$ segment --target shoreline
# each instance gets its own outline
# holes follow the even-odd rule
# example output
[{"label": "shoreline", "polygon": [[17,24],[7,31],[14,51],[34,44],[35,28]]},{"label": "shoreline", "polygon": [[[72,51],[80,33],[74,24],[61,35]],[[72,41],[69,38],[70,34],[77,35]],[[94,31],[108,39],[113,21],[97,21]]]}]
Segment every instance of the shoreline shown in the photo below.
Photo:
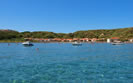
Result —
[{"label": "shoreline", "polygon": [[[72,42],[34,42],[34,41],[31,43],[74,43]],[[16,42],[12,41],[9,42],[5,41],[0,41],[0,43],[22,43],[26,41],[20,41],[18,42],[14,41]],[[96,41],[98,42],[80,42],[83,43],[92,43],[90,44],[97,43],[108,43],[106,42],[100,42]],[[133,43],[133,42],[122,42],[125,43]]]}]

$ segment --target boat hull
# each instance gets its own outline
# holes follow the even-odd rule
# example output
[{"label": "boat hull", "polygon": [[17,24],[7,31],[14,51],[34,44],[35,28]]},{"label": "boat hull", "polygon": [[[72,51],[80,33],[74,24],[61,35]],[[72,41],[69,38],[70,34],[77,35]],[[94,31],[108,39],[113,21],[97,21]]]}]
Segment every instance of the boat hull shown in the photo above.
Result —
[{"label": "boat hull", "polygon": [[82,44],[71,44],[74,46],[82,46]]},{"label": "boat hull", "polygon": [[123,43],[112,43],[112,45],[123,45]]},{"label": "boat hull", "polygon": [[35,46],[32,44],[22,44],[25,46]]}]

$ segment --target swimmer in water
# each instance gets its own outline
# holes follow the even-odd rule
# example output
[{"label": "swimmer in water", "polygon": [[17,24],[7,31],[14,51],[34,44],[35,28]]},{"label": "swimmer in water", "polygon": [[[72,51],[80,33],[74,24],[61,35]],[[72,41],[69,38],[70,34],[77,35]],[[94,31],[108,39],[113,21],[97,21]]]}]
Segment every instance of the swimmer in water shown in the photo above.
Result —
[{"label": "swimmer in water", "polygon": [[10,43],[8,43],[8,46],[10,46]]},{"label": "swimmer in water", "polygon": [[39,49],[40,48],[36,48],[37,52]]}]

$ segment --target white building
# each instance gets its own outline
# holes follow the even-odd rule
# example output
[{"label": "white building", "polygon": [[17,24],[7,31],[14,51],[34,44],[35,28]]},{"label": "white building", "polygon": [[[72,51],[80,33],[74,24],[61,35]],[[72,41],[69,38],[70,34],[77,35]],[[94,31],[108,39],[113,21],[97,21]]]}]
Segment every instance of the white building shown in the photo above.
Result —
[{"label": "white building", "polygon": [[107,43],[110,43],[111,41],[111,39],[107,39]]},{"label": "white building", "polygon": [[133,42],[133,39],[129,39],[130,42]]}]

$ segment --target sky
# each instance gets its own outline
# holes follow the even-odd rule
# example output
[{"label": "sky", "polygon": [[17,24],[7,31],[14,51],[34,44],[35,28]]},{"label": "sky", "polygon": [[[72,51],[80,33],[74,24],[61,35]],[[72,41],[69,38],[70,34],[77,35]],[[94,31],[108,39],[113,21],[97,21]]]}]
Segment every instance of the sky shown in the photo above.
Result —
[{"label": "sky", "polygon": [[113,29],[118,28],[133,27],[133,4],[132,6],[133,0],[0,0],[0,29],[9,29],[16,30],[21,32],[26,31],[50,31],[60,33],[68,33],[77,31],[82,30],[86,30],[105,29]]}]

